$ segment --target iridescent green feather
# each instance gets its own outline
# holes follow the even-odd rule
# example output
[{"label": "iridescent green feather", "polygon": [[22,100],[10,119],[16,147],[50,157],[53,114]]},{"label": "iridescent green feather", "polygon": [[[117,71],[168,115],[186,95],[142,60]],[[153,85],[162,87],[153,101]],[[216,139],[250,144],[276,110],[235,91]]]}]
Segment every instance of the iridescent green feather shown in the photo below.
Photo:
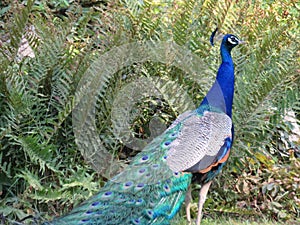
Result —
[{"label": "iridescent green feather", "polygon": [[166,154],[170,147],[169,146],[177,137],[181,129],[180,123],[171,129],[166,130],[164,133],[152,141],[142,152],[137,155],[129,166],[124,171],[108,181],[98,194],[85,202],[67,215],[54,220],[51,224],[66,224],[70,225],[81,224],[91,225],[92,224],[99,224],[103,225],[108,224],[168,224],[180,208],[191,180],[192,175],[188,173],[176,172],[170,170],[166,162]]}]

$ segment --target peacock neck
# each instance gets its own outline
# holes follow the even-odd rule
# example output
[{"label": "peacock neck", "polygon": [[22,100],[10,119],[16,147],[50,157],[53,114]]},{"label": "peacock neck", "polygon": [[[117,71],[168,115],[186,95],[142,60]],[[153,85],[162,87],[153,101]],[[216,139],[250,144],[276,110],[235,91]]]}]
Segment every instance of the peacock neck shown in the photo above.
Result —
[{"label": "peacock neck", "polygon": [[221,46],[221,54],[222,62],[219,68],[216,79],[213,85],[202,102],[199,107],[206,105],[216,108],[222,111],[231,117],[232,113],[232,106],[234,91],[234,66],[230,52],[232,50],[227,48],[223,43]]}]

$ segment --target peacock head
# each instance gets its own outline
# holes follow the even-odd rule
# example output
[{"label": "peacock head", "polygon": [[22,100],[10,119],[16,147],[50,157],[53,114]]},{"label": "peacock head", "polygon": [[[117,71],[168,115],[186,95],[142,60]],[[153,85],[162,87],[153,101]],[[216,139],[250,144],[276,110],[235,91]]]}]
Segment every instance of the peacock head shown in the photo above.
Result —
[{"label": "peacock head", "polygon": [[245,44],[246,42],[241,40],[236,36],[232,34],[226,34],[223,38],[221,46],[223,46],[230,51],[236,46],[240,44]]},{"label": "peacock head", "polygon": [[214,39],[222,39],[221,49],[223,47],[230,51],[236,46],[240,44],[245,44],[246,42],[241,40],[236,36],[232,34],[228,34],[224,35],[220,34],[216,34],[218,33],[218,28],[216,28],[212,33],[210,38],[210,42],[213,47],[214,45]]}]

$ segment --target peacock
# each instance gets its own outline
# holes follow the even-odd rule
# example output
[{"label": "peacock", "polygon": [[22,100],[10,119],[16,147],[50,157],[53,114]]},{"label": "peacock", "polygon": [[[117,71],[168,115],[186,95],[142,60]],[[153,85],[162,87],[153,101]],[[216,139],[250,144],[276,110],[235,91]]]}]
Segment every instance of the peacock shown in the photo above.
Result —
[{"label": "peacock", "polygon": [[[215,82],[197,109],[183,113],[175,120],[167,130],[153,140],[138,154],[134,158],[124,171],[109,180],[97,194],[74,209],[68,214],[45,224],[60,225],[134,225],[167,225],[179,210],[185,200],[186,206],[187,220],[191,222],[190,210],[191,200],[191,182],[198,182],[202,187],[200,191],[196,224],[200,225],[202,210],[208,190],[214,177],[219,173],[227,161],[233,140],[232,106],[234,91],[234,66],[231,55],[231,50],[236,46],[243,43],[236,35],[228,34],[223,37],[220,49],[222,62],[219,68]],[[214,32],[211,37],[213,41]]]}]

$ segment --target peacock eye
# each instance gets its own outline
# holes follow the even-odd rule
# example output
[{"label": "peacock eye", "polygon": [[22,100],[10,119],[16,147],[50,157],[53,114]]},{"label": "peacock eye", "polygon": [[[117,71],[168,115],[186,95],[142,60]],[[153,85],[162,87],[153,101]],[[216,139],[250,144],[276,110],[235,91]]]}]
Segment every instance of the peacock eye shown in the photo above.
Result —
[{"label": "peacock eye", "polygon": [[228,42],[234,45],[237,45],[238,43],[238,39],[234,36],[232,36],[228,38]]}]

